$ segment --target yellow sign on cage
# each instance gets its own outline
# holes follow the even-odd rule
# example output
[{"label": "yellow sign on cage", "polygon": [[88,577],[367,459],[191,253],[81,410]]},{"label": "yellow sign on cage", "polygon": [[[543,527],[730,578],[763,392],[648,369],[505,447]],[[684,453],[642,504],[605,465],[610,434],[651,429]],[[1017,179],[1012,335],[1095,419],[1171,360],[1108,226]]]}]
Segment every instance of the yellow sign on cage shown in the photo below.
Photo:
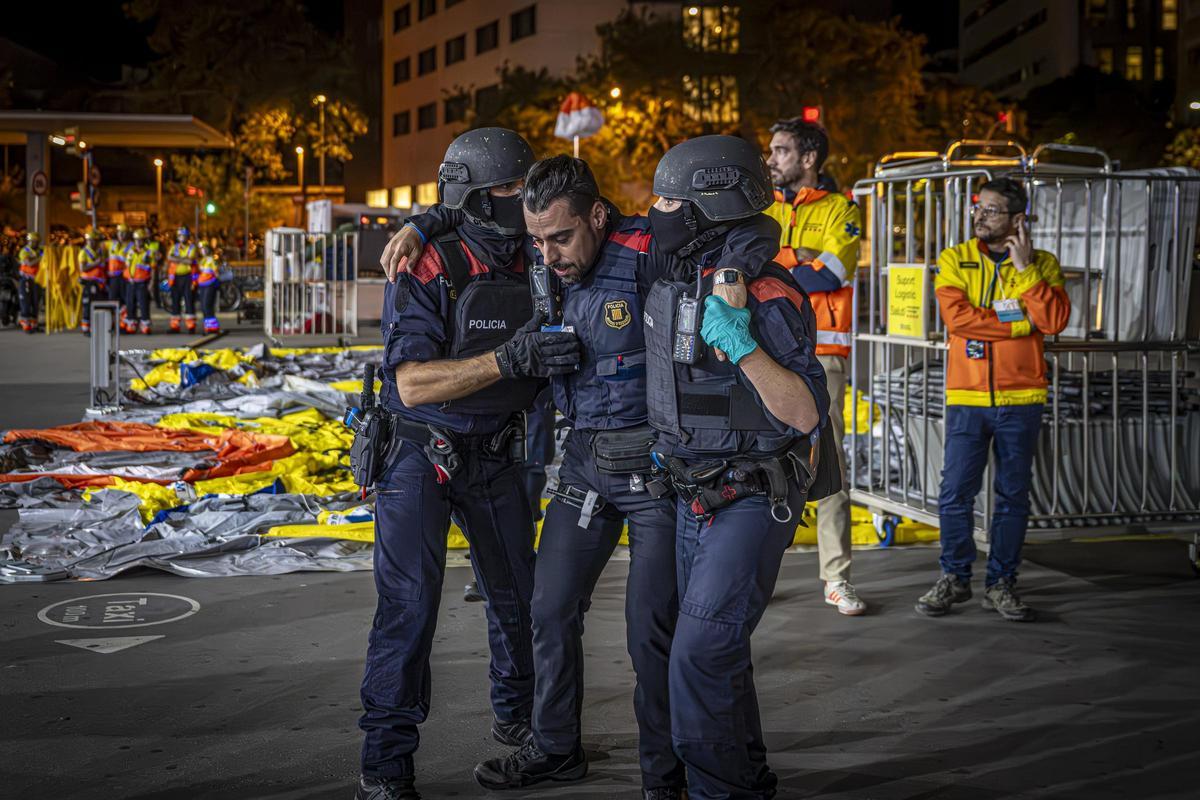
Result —
[{"label": "yellow sign on cage", "polygon": [[888,303],[887,330],[889,335],[923,339],[927,338],[926,292],[927,292],[926,270],[925,265],[893,264],[888,267],[887,283],[888,289],[887,295]]}]

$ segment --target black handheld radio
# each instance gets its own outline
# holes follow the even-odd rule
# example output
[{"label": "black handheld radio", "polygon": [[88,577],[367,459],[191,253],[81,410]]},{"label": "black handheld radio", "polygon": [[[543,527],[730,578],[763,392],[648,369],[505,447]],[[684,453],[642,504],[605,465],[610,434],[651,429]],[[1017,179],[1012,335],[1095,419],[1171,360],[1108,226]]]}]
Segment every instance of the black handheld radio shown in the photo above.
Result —
[{"label": "black handheld radio", "polygon": [[545,326],[556,326],[561,324],[562,312],[557,278],[552,273],[549,267],[544,264],[536,264],[530,267],[529,276],[535,314],[539,312],[545,316]]},{"label": "black handheld radio", "polygon": [[695,295],[690,297],[685,291],[681,291],[676,304],[672,358],[676,363],[694,364],[701,359],[703,346],[700,340],[701,317],[702,273],[698,268]]}]

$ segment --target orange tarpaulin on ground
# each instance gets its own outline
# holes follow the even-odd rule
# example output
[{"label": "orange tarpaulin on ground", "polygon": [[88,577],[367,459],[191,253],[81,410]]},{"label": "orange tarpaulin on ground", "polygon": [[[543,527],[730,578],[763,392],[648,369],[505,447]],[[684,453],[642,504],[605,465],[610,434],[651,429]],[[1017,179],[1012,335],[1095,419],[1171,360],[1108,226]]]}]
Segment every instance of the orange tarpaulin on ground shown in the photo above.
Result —
[{"label": "orange tarpaulin on ground", "polygon": [[[269,470],[275,460],[292,455],[296,451],[289,438],[282,435],[257,434],[238,430],[224,430],[218,435],[183,429],[162,428],[141,423],[93,421],[43,429],[12,429],[4,437],[5,444],[27,439],[44,441],[79,452],[125,451],[142,452],[157,451],[214,452],[214,466],[206,469],[194,469],[186,471],[182,479],[190,482]],[[0,474],[0,482],[28,481],[48,474],[67,487],[104,486],[111,482],[108,476],[57,475],[53,473]],[[169,483],[165,480],[152,482]]]}]

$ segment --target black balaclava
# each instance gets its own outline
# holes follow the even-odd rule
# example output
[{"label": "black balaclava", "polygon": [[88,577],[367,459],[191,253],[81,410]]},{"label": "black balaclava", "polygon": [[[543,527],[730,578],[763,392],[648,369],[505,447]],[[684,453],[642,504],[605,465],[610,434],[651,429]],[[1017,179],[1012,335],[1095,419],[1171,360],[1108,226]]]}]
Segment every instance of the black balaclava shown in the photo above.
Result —
[{"label": "black balaclava", "polygon": [[648,213],[651,229],[660,250],[669,255],[676,255],[686,248],[697,249],[719,234],[704,235],[709,231],[718,227],[719,223],[712,221],[692,205],[691,201],[683,201],[680,207],[670,213],[651,207]]},{"label": "black balaclava", "polygon": [[496,197],[489,194],[487,189],[481,189],[471,193],[465,202],[463,208],[466,219],[459,228],[460,234],[476,257],[491,267],[506,269],[511,267],[524,242],[526,233],[522,202],[519,194],[508,197]]}]

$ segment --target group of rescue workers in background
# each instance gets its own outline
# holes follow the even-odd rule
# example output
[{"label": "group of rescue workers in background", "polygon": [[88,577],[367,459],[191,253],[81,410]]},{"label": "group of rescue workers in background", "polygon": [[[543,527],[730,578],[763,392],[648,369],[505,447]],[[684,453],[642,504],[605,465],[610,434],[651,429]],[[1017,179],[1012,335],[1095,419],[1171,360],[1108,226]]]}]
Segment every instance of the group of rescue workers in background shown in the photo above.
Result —
[{"label": "group of rescue workers in background", "polygon": [[[163,257],[161,244],[144,228],[131,229],[124,224],[117,224],[112,237],[105,241],[98,230],[89,227],[84,234],[84,242],[78,253],[79,280],[81,287],[81,331],[90,335],[91,304],[96,300],[105,299],[119,303],[121,308],[120,328],[127,334],[151,334],[151,286]],[[197,300],[203,313],[203,331],[207,334],[219,332],[220,328],[216,312],[220,265],[213,248],[208,242],[194,243],[187,227],[180,227],[166,257],[171,303],[170,332],[195,332]],[[20,307],[18,323],[27,334],[37,331],[41,292],[37,279],[45,254],[40,235],[31,230],[18,254]]]}]

